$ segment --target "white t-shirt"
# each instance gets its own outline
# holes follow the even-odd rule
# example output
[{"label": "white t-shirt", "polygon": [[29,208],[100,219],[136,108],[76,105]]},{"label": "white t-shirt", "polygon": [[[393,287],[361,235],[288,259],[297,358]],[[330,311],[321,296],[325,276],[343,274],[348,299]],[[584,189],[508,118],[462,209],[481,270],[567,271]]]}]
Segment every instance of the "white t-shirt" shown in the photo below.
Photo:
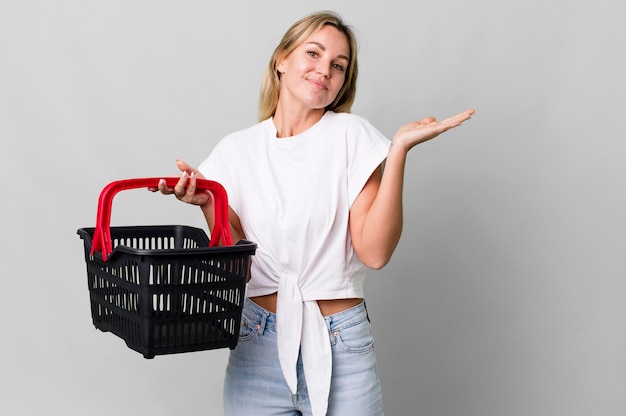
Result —
[{"label": "white t-shirt", "polygon": [[247,296],[259,296],[278,292],[277,311],[277,325],[279,356],[284,377],[295,394],[296,390],[296,363],[301,349],[312,407],[325,410],[330,383],[331,354],[326,325],[316,301],[321,299],[359,298],[364,296],[363,287],[366,269],[354,251],[348,227],[350,207],[373,172],[386,158],[390,142],[364,118],[352,114],[327,112],[320,121],[301,134],[286,138],[277,138],[277,131],[271,118],[246,129],[229,135],[222,139],[198,169],[207,178],[221,183],[227,191],[230,206],[239,217],[245,237],[258,247],[252,260],[251,279],[247,289]]}]

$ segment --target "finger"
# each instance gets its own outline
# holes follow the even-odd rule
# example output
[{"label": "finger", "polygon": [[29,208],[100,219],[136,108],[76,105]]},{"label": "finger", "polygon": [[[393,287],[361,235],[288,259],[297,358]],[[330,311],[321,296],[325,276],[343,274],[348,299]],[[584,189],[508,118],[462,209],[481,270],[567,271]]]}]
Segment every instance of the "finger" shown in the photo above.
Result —
[{"label": "finger", "polygon": [[470,117],[464,113],[461,113],[454,116],[448,118],[442,121],[442,123],[448,124],[452,124],[461,122]]},{"label": "finger", "polygon": [[153,187],[147,188],[151,191],[159,191],[163,194],[168,195],[174,192],[173,188],[168,188],[166,182],[165,184],[165,179],[161,179],[158,184],[156,188],[151,188]]},{"label": "finger", "polygon": [[468,110],[458,114],[456,117],[456,118],[461,120],[463,121],[467,120],[472,117],[475,113],[476,112],[472,109]]},{"label": "finger", "polygon": [[197,173],[197,170],[184,161],[177,158],[176,162],[177,166],[178,167],[180,171],[189,173],[190,174],[193,172]]},{"label": "finger", "polygon": [[194,173],[196,177],[201,179],[205,179],[204,175],[196,168],[193,167],[182,160],[178,159],[176,161],[178,167],[181,171],[186,172],[189,174]]},{"label": "finger", "polygon": [[174,188],[174,194],[175,194],[177,198],[182,198],[185,194],[185,189],[189,175],[186,171],[184,171],[181,176]]},{"label": "finger", "polygon": [[473,116],[474,112],[473,110],[468,110],[446,119],[441,122],[442,124],[453,125],[459,125]]},{"label": "finger", "polygon": [[415,121],[414,124],[419,125],[426,125],[432,123],[436,121],[436,118],[431,116],[430,116],[421,120]]},{"label": "finger", "polygon": [[190,177],[186,192],[187,195],[191,195],[191,196],[195,195],[196,189],[196,176],[195,172],[190,173]]}]

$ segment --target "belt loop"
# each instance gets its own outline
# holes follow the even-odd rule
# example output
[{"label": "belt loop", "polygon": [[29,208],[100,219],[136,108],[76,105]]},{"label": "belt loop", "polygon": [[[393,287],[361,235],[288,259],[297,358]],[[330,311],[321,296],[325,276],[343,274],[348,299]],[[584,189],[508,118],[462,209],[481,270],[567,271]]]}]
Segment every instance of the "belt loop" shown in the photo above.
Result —
[{"label": "belt loop", "polygon": [[367,307],[365,300],[363,300],[363,304],[366,312],[366,315],[368,322],[372,323],[371,322],[368,312]]},{"label": "belt loop", "polygon": [[335,337],[331,330],[331,319],[333,319],[329,316],[325,316],[324,318],[328,332],[329,339],[330,343],[330,345],[334,345],[336,341],[335,338]]},{"label": "belt loop", "polygon": [[260,317],[259,322],[258,334],[261,335],[264,333],[268,316],[269,316],[269,313],[265,311],[263,311],[259,313]]}]

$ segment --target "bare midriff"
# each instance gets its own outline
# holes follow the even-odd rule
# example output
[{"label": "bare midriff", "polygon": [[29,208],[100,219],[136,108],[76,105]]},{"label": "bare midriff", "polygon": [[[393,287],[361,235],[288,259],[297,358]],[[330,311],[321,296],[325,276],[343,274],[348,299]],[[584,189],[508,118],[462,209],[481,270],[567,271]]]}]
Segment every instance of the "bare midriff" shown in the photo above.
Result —
[{"label": "bare midriff", "polygon": [[[362,298],[348,298],[344,299],[317,300],[322,316],[329,316],[341,312],[357,305],[362,302]],[[267,295],[252,297],[250,298],[254,303],[271,312],[275,313],[276,311],[277,293]]]}]

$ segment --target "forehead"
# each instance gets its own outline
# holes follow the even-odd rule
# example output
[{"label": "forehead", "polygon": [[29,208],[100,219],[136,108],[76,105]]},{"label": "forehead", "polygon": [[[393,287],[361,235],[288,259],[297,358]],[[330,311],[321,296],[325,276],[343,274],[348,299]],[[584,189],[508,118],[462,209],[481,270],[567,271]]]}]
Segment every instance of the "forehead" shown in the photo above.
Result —
[{"label": "forehead", "polygon": [[307,45],[314,44],[334,55],[340,55],[346,59],[349,59],[350,53],[350,46],[346,35],[334,26],[330,25],[326,25],[312,34],[304,40],[303,45]]}]

